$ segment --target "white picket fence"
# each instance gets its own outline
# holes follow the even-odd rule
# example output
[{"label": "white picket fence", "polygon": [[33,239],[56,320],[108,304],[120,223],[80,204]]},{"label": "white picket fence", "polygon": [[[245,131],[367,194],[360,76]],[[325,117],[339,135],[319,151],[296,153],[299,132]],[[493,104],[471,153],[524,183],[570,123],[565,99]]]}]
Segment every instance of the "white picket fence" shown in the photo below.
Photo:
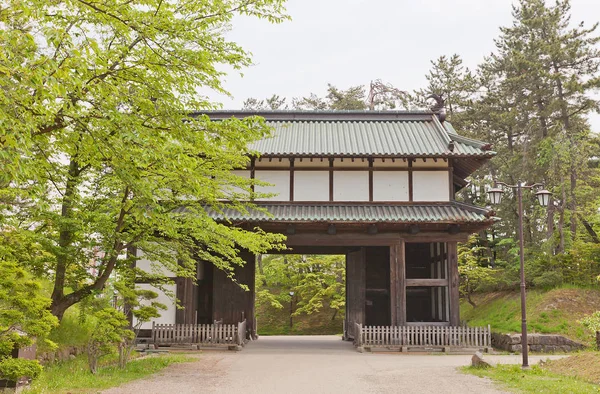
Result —
[{"label": "white picket fence", "polygon": [[246,320],[236,324],[224,324],[220,323],[210,324],[159,324],[153,323],[152,328],[152,341],[155,346],[166,345],[184,344],[215,345],[240,346],[244,345],[246,337]]},{"label": "white picket fence", "polygon": [[486,327],[446,326],[363,326],[360,324],[356,324],[355,331],[355,344],[360,347],[389,347],[393,346],[446,347],[475,348],[484,348],[491,347],[491,333],[490,326]]}]

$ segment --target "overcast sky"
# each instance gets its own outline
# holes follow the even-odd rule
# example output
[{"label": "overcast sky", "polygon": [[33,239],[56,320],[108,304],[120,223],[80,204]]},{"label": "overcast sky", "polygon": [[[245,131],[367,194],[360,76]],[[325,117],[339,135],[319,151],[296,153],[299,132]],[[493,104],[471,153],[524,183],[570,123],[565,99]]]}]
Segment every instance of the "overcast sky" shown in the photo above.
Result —
[{"label": "overcast sky", "polygon": [[[265,98],[275,93],[287,97],[305,96],[312,92],[323,96],[328,82],[340,88],[369,83],[372,79],[381,79],[403,90],[413,90],[424,86],[426,82],[424,77],[430,67],[430,61],[442,55],[459,54],[470,68],[476,67],[487,54],[494,50],[494,40],[499,34],[499,27],[511,25],[511,0],[289,0],[287,8],[292,20],[275,26],[263,20],[241,18],[235,19],[230,38],[252,53],[255,65],[242,71],[243,77],[234,72],[227,76],[225,86],[232,95],[233,99],[213,94],[210,98],[223,104],[225,109],[239,109],[247,97]],[[600,20],[600,0],[572,0],[572,22],[585,22],[587,27]],[[600,117],[594,116],[593,123],[596,130],[600,129]]]}]

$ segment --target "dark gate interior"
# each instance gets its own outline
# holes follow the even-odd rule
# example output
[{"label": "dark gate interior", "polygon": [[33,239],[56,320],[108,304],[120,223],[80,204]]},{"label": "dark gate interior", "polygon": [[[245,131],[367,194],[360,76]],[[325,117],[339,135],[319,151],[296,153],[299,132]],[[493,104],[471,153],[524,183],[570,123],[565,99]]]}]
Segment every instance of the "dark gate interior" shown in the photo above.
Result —
[{"label": "dark gate interior", "polygon": [[365,285],[366,289],[365,302],[365,324],[371,326],[386,326],[391,325],[390,306],[390,248],[386,246],[384,247],[366,247],[366,272]]}]

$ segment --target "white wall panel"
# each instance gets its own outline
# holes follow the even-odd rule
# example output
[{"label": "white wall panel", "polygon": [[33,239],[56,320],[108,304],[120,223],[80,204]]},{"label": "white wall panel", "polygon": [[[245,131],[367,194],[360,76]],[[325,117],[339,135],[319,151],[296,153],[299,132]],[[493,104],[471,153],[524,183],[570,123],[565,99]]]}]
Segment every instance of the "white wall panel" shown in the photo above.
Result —
[{"label": "white wall panel", "polygon": [[373,171],[373,201],[409,201],[408,172],[406,171]]},{"label": "white wall panel", "polygon": [[368,183],[369,175],[368,171],[334,171],[334,201],[369,201],[369,185]]},{"label": "white wall panel", "polygon": [[258,199],[256,200],[289,201],[290,197],[289,195],[290,185],[290,175],[289,171],[261,171],[257,170],[255,173],[255,178],[259,180],[267,182],[274,186],[256,186],[255,191],[259,193],[276,193],[277,195],[270,198],[262,199]]},{"label": "white wall panel", "polygon": [[294,171],[294,201],[329,201],[329,171]]},{"label": "white wall panel", "polygon": [[449,201],[449,177],[447,171],[413,171],[413,201],[417,202],[420,201]]},{"label": "white wall panel", "polygon": [[[176,291],[176,285],[174,284],[164,286],[165,290],[172,292],[172,296],[167,295],[161,290],[149,284],[137,284],[134,286],[138,289],[155,291],[158,295],[157,299],[151,300],[144,300],[140,303],[144,305],[149,305],[152,301],[157,302],[164,304],[168,308],[165,310],[160,310],[159,312],[161,316],[152,320],[152,321],[143,323],[140,329],[151,329],[153,321],[158,324],[175,324],[176,320],[176,302],[174,298]],[[134,326],[139,322],[134,318]]]}]

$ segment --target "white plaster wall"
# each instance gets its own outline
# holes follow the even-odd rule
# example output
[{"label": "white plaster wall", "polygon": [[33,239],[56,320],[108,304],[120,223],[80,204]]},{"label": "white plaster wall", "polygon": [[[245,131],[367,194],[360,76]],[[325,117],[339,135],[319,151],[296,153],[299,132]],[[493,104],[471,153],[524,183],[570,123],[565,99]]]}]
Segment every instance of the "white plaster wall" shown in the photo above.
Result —
[{"label": "white plaster wall", "polygon": [[413,201],[449,201],[449,177],[447,171],[413,171]]},{"label": "white plaster wall", "polygon": [[145,272],[153,274],[159,274],[166,277],[177,277],[176,273],[168,269],[161,264],[150,260],[144,257],[143,251],[137,248],[136,257],[138,257],[136,264],[136,268],[138,268]]},{"label": "white plaster wall", "polygon": [[261,193],[276,193],[277,195],[270,198],[256,199],[260,201],[268,200],[275,201],[289,201],[290,197],[289,195],[290,185],[290,175],[289,171],[261,171],[257,170],[255,173],[255,178],[259,180],[267,182],[274,186],[256,186],[255,191]]},{"label": "white plaster wall", "polygon": [[[136,289],[148,290],[155,291],[158,295],[158,297],[152,301],[161,303],[168,307],[166,308],[168,309],[159,311],[161,315],[160,317],[156,318],[149,322],[146,322],[141,325],[141,329],[152,329],[152,321],[153,321],[158,324],[175,324],[176,320],[176,303],[175,298],[176,286],[175,284],[169,285],[165,285],[164,288],[168,291],[172,292],[172,297],[167,295],[161,290],[149,284],[136,284]],[[149,300],[145,300],[140,303],[148,305],[152,302]],[[133,324],[135,325],[139,322],[134,318]]]},{"label": "white plaster wall", "polygon": [[329,171],[294,171],[294,201],[329,201]]},{"label": "white plaster wall", "polygon": [[368,171],[334,171],[334,201],[369,201],[369,196]]},{"label": "white plaster wall", "polygon": [[373,201],[409,201],[408,172],[406,171],[373,171]]}]

